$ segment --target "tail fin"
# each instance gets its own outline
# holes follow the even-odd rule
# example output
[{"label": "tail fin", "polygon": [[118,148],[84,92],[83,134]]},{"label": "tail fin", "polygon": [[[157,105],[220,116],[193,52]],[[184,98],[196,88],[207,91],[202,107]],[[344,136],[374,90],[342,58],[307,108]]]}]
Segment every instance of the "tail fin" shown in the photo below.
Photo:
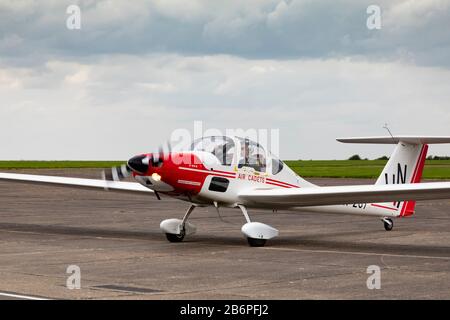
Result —
[{"label": "tail fin", "polygon": [[[397,145],[395,150],[380,176],[376,182],[377,185],[386,184],[395,184],[420,183],[428,150],[428,144],[439,144],[450,143],[450,136],[420,136],[403,135],[399,136],[368,137],[338,138],[337,140],[344,143],[395,144]],[[371,204],[374,206],[384,208],[390,210],[400,210],[399,216],[409,216],[414,213],[415,205],[415,201],[405,201],[398,203],[394,203],[396,209],[392,208],[392,204]]]},{"label": "tail fin", "polygon": [[[419,183],[421,180],[427,154],[428,150],[428,144],[411,144],[399,142],[388,162],[376,182],[377,185],[394,184]],[[405,201],[403,202],[395,202],[393,205],[400,210],[400,217],[410,216],[414,213],[416,202],[414,201]],[[390,206],[393,204],[385,204]]]}]

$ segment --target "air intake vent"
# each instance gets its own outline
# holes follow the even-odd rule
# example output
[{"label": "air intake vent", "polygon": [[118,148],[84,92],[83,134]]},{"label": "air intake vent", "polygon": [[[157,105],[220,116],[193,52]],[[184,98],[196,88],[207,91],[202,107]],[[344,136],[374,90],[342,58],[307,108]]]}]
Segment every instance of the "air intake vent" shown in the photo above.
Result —
[{"label": "air intake vent", "polygon": [[221,192],[226,192],[229,184],[229,180],[225,178],[219,177],[213,177],[210,184],[209,189],[210,191]]}]

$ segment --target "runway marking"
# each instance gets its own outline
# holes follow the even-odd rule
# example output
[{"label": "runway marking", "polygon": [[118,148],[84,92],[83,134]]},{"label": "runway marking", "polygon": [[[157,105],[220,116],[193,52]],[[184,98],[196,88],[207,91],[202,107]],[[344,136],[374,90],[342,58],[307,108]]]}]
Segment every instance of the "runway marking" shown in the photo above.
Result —
[{"label": "runway marking", "polygon": [[285,248],[267,247],[263,247],[259,249],[266,250],[271,250],[288,251],[307,252],[320,253],[339,254],[362,255],[384,256],[397,257],[408,258],[431,259],[446,260],[450,260],[450,257],[434,256],[409,255],[395,254],[384,253],[380,253],[349,251],[345,251],[323,250],[313,250],[303,249]]},{"label": "runway marking", "polygon": [[20,299],[33,300],[50,300],[46,298],[45,298],[29,296],[25,295],[14,294],[12,293],[0,292],[0,296],[4,296],[7,297]]}]

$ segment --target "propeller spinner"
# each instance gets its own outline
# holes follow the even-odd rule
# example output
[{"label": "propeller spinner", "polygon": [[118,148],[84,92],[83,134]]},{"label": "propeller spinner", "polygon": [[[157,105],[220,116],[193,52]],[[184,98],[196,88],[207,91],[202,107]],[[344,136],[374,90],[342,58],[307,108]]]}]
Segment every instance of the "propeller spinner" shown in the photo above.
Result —
[{"label": "propeller spinner", "polygon": [[132,158],[125,164],[121,166],[113,167],[109,170],[103,171],[102,174],[104,180],[111,181],[121,181],[125,179],[130,176],[134,172],[140,174],[144,174],[149,170],[150,157],[146,155],[140,155]]},{"label": "propeller spinner", "polygon": [[[172,147],[169,140],[165,145],[160,145],[158,149],[158,153],[138,155],[128,160],[127,164],[120,166],[116,167],[112,167],[110,170],[104,171],[102,173],[103,180],[112,181],[121,181],[126,178],[130,176],[133,172],[139,175],[144,175],[148,173],[150,166],[159,167],[161,166],[163,162],[166,155],[171,153]],[[155,173],[151,177],[158,182],[161,178],[161,176]],[[153,190],[159,201],[161,199],[157,191]],[[163,151],[166,149],[167,153]]]}]

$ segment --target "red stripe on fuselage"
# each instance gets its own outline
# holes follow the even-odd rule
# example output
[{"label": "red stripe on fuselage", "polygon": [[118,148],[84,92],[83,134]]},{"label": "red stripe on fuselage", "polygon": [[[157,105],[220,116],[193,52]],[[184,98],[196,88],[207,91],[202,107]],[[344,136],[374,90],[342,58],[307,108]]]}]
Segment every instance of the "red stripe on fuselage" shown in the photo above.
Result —
[{"label": "red stripe on fuselage", "polygon": [[266,184],[272,185],[285,188],[290,188],[292,187],[283,185],[268,181],[266,181]]},{"label": "red stripe on fuselage", "polygon": [[235,178],[237,174],[216,170],[201,169],[193,168],[183,167],[179,167],[179,169],[194,172],[201,173],[209,175],[215,175],[228,177],[233,178]]},{"label": "red stripe on fuselage", "polygon": [[267,182],[271,182],[280,184],[291,187],[298,188],[300,187],[296,185],[295,185],[285,182],[277,180],[270,178],[266,178]]},{"label": "red stripe on fuselage", "polygon": [[[180,167],[180,169],[199,172],[206,173],[213,175],[215,175],[225,177],[236,178],[236,173],[232,172],[228,172],[219,170],[207,170],[184,167]],[[299,188],[299,186],[288,183],[270,178],[265,178],[266,180],[266,184],[276,185],[279,186],[289,188],[293,187],[294,188]]]},{"label": "red stripe on fuselage", "polygon": [[371,204],[371,206],[378,207],[378,208],[387,209],[395,211],[399,211],[398,210],[397,208],[393,208],[377,204]]},{"label": "red stripe on fuselage", "polygon": [[230,172],[222,171],[213,169],[209,170],[213,172],[217,172],[219,173],[233,175],[235,176],[237,174],[234,172]]}]

